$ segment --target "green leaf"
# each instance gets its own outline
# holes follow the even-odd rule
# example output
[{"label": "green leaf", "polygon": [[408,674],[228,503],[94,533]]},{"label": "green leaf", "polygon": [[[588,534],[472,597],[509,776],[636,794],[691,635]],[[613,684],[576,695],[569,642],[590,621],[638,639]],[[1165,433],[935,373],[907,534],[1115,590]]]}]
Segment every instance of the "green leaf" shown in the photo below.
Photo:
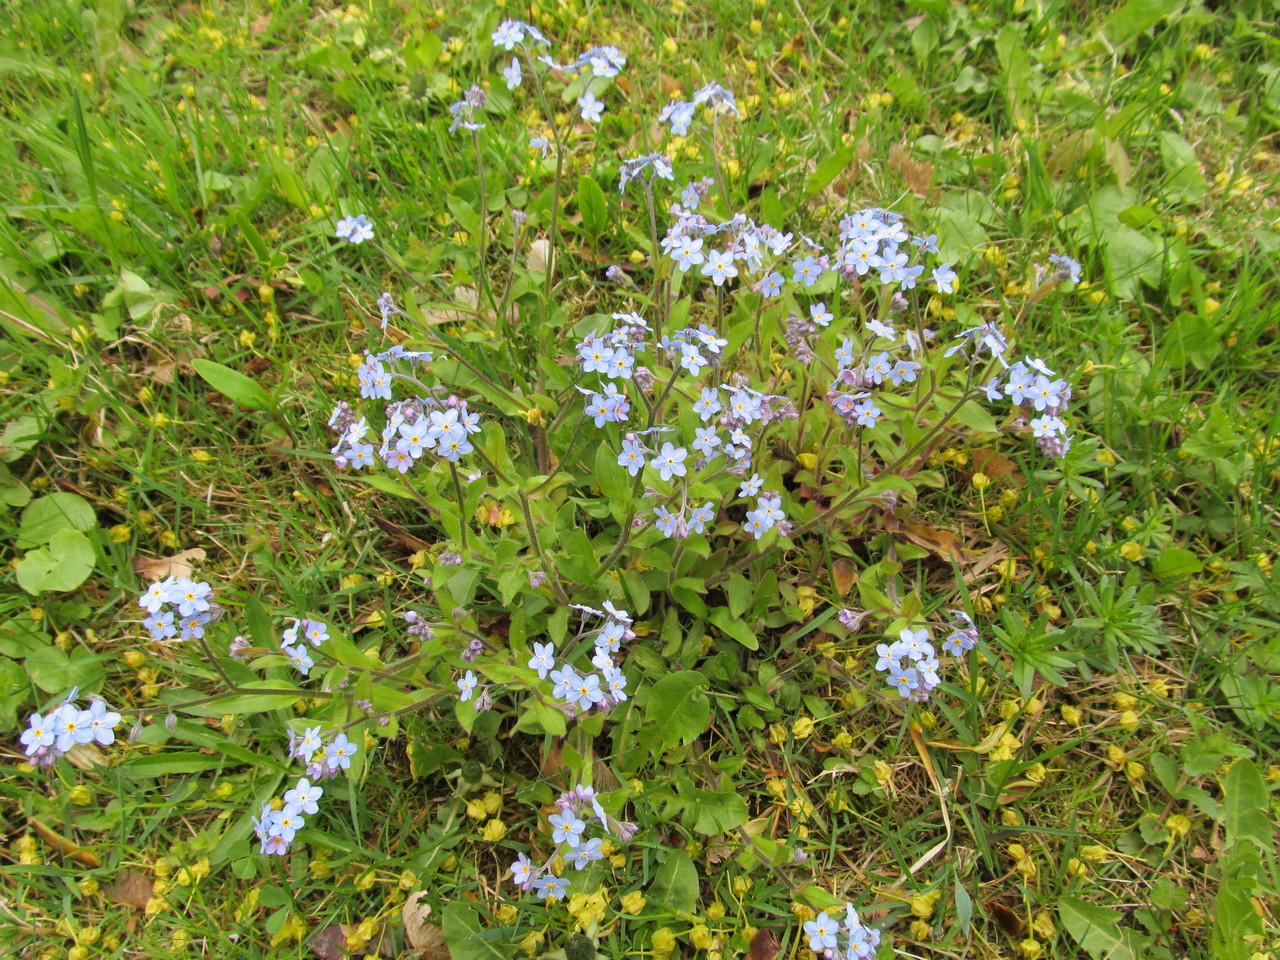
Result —
[{"label": "green leaf", "polygon": [[446,198],[446,203],[459,225],[473,237],[478,237],[482,226],[481,218],[473,206],[467,201],[455,196]]},{"label": "green leaf", "polygon": [[1120,914],[1112,910],[1091,905],[1073,897],[1064,897],[1059,900],[1059,915],[1063,925],[1080,946],[1095,960],[1136,960],[1147,957],[1145,951],[1139,952],[1149,943],[1149,939],[1119,926]]},{"label": "green leaf", "polygon": [[1183,7],[1185,0],[1129,0],[1108,16],[1102,27],[1102,31],[1110,44],[1117,45],[1127,42],[1150,29],[1162,20]]},{"label": "green leaf", "polygon": [[956,421],[980,434],[991,436],[998,433],[998,427],[991,415],[986,409],[973,400],[968,400],[958,408],[953,416]]},{"label": "green leaf", "polygon": [[1162,578],[1170,578],[1196,574],[1202,572],[1204,565],[1192,551],[1175,547],[1168,547],[1152,561],[1152,570],[1155,575]]},{"label": "green leaf", "polygon": [[755,634],[745,623],[733,616],[726,607],[718,607],[710,612],[709,622],[750,650],[759,650],[759,641]]},{"label": "green leaf", "polygon": [[200,773],[227,766],[227,759],[220,755],[212,755],[196,752],[188,752],[163,753],[139,757],[121,764],[119,768],[125,775],[133,779],[148,779],[171,775]]},{"label": "green leaf", "polygon": [[656,740],[662,750],[669,749],[679,743],[687,743],[704,732],[710,717],[710,702],[702,692],[709,684],[708,677],[693,671],[680,671],[662,678],[650,689],[645,707],[645,723],[656,728]]},{"label": "green leaf", "polygon": [[1254,844],[1264,856],[1269,856],[1273,848],[1273,826],[1269,814],[1269,795],[1265,781],[1252,760],[1242,759],[1233,764],[1228,772],[1224,785],[1224,798],[1222,802],[1223,819],[1226,836],[1225,848],[1229,849],[1243,839]]},{"label": "green leaf", "polygon": [[749,811],[744,797],[740,795],[732,781],[727,781],[726,788],[715,791],[696,789],[690,793],[693,831],[709,836],[723,833],[741,826],[748,819]]},{"label": "green leaf", "polygon": [[32,681],[42,690],[50,694],[60,695],[77,686],[84,690],[95,689],[102,683],[105,673],[102,663],[109,655],[96,656],[81,648],[77,648],[69,655],[57,647],[49,646],[33,652],[25,658],[24,665]]},{"label": "green leaf", "polygon": [[696,908],[698,897],[698,874],[693,862],[682,849],[669,849],[666,860],[657,871],[647,891],[648,899],[666,906],[682,914],[692,914]]},{"label": "green leaf", "polygon": [[825,160],[821,162],[810,176],[805,188],[805,197],[810,198],[815,196],[828,186],[841,172],[847,168],[854,155],[856,147],[852,144],[836,151]]},{"label": "green leaf", "polygon": [[96,524],[95,510],[84,498],[72,493],[58,492],[31,501],[22,512],[16,542],[17,548],[24,549],[48,543],[56,532],[67,529],[81,531],[91,530]]},{"label": "green leaf", "polygon": [[47,546],[28,552],[16,566],[15,571],[19,584],[29,593],[36,595],[44,591],[66,592],[74,589],[84,582],[92,572],[95,562],[94,550],[89,540],[77,530],[63,529],[54,534]]},{"label": "green leaf", "polygon": [[1163,191],[1166,198],[1173,201],[1197,202],[1203,199],[1206,189],[1206,181],[1195,151],[1185,139],[1170,131],[1162,131],[1158,136],[1161,157],[1166,171],[1166,176]]},{"label": "green leaf", "polygon": [[595,238],[605,231],[608,225],[607,201],[603,190],[595,179],[586,175],[581,175],[578,182],[577,203],[582,220],[582,228],[589,237]]},{"label": "green leaf", "polygon": [[1110,234],[1104,253],[1104,263],[1109,283],[1116,296],[1122,298],[1131,298],[1137,295],[1140,281],[1153,285],[1158,285],[1162,272],[1162,260],[1161,249],[1155,240],[1145,234],[1119,224]]},{"label": "green leaf", "polygon": [[1258,852],[1251,845],[1237,846],[1220,860],[1222,876],[1214,906],[1214,921],[1210,936],[1210,955],[1217,960],[1248,960],[1257,955],[1255,945],[1264,939],[1265,933],[1263,922],[1253,898],[1258,886],[1257,879],[1261,866]]},{"label": "green leaf", "polygon": [[215,389],[237,403],[250,409],[265,410],[270,406],[270,398],[262,386],[247,376],[222,364],[202,358],[192,360],[192,365],[200,377],[210,384]]},{"label": "green leaf", "polygon": [[260,264],[266,264],[270,258],[270,254],[267,245],[259,232],[242,210],[238,209],[232,213],[232,219],[246,241],[253,250]]},{"label": "green leaf", "polygon": [[401,483],[384,474],[360,474],[356,479],[382,492],[404,499],[415,500],[415,494]]},{"label": "green leaf", "polygon": [[[279,694],[238,694],[218,699],[206,705],[183,711],[202,715],[219,716],[227,714],[235,714],[267,712],[291,705],[305,695],[305,691],[299,690],[295,693]],[[287,689],[289,685],[287,681],[276,680],[247,681],[240,685],[242,689],[251,690],[258,687],[265,687],[271,689]]]},{"label": "green leaf", "polygon": [[501,949],[498,937],[502,936],[500,931],[486,931],[475,909],[466,900],[456,899],[444,906],[442,913],[442,926],[450,960],[506,960],[511,951]]}]

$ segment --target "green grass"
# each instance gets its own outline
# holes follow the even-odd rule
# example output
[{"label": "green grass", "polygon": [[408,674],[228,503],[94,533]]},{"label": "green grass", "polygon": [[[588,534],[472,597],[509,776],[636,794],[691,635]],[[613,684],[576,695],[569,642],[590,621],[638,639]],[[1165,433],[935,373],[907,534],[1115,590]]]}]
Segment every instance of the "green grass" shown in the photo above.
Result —
[{"label": "green grass", "polygon": [[[598,786],[639,782],[625,814],[641,828],[603,885],[608,906],[590,931],[605,956],[662,956],[662,929],[676,934],[676,952],[773,959],[764,930],[788,958],[805,956],[796,891],[811,887],[857,903],[905,956],[1252,957],[1275,945],[1274,790],[1280,716],[1280,597],[1273,570],[1280,458],[1280,394],[1276,382],[1280,49],[1274,3],[940,4],[587,3],[320,8],[294,3],[198,7],[102,2],[89,11],[37,0],[0,47],[0,328],[0,489],[6,570],[0,582],[0,916],[0,941],[20,957],[326,956],[312,938],[335,925],[406,949],[401,906],[421,889],[458,960],[562,947],[569,914],[511,894],[505,866],[538,835],[564,770],[595,762]],[[706,723],[693,742],[638,759],[641,716],[563,738],[517,733],[495,712],[466,732],[444,699],[375,732],[361,778],[329,780],[322,814],[285,862],[250,853],[246,818],[298,771],[285,755],[283,723],[328,708],[321,696],[229,718],[164,706],[222,682],[210,658],[144,641],[133,599],[152,578],[136,562],[200,549],[196,569],[225,603],[227,630],[251,635],[264,616],[320,616],[387,660],[406,654],[385,621],[426,597],[423,573],[440,577],[449,513],[354,481],[331,466],[325,418],[354,388],[352,357],[386,346],[373,300],[386,289],[415,316],[391,337],[419,349],[447,336],[526,406],[577,403],[552,361],[592,328],[590,317],[644,305],[603,271],[616,262],[644,287],[650,224],[638,190],[617,195],[617,161],[670,143],[655,117],[676,86],[686,95],[712,79],[735,91],[745,117],[718,127],[719,172],[732,210],[826,238],[845,209],[890,204],[965,268],[955,316],[929,314],[944,337],[974,318],[1010,324],[1034,288],[1031,264],[1056,251],[1080,260],[1086,281],[1034,304],[1013,337],[1073,380],[1078,449],[1063,464],[1044,459],[1024,440],[950,432],[924,463],[918,503],[894,522],[857,514],[747,570],[761,648],[751,653],[677,603],[656,598],[631,661],[639,677],[694,670],[708,678]],[[566,155],[559,261],[549,307],[533,280],[514,298],[544,334],[505,333],[454,302],[480,279],[475,233],[481,181],[468,140],[448,134],[448,104],[482,81],[497,104],[480,139],[494,276],[503,276],[511,208],[548,234],[554,166],[533,161],[526,140],[545,125],[527,92],[512,107],[488,35],[502,15],[535,20],[562,51],[615,42],[630,58],[598,130],[576,134]],[[834,610],[869,605],[870,590],[976,614],[986,645],[910,723],[873,672],[875,631],[836,627]],[[74,683],[140,713],[137,739],[103,751],[111,765],[32,771],[21,762],[19,728]],[[31,595],[17,581],[25,498],[71,492],[91,505],[92,574],[76,589]],[[546,619],[549,603],[517,616],[494,592],[469,628],[501,639]],[[715,813],[730,792],[747,803],[746,832],[692,829],[690,796]],[[252,377],[266,401],[236,402],[197,373],[207,360]],[[335,246],[332,221],[363,210],[377,225],[377,245]],[[693,136],[676,150],[677,179],[717,174]],[[597,232],[576,198],[580,175],[600,182],[608,214]],[[474,537],[520,543],[520,502],[511,495],[512,529],[473,522]],[[793,499],[808,440],[780,433]],[[452,687],[457,658],[427,667],[414,683]],[[552,451],[589,476],[595,452]],[[510,431],[510,455],[533,450],[533,431]],[[693,299],[690,320],[714,319],[716,299]],[[648,897],[638,916],[622,913],[622,894]],[[523,422],[492,395],[484,413]],[[554,488],[533,507],[550,522]],[[938,538],[964,550],[954,565]]]}]

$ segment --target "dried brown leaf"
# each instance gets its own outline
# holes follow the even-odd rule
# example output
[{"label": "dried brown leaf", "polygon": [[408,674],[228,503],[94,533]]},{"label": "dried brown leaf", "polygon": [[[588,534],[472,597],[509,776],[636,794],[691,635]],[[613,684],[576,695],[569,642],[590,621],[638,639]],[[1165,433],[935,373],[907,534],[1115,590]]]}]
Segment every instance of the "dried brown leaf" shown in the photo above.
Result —
[{"label": "dried brown leaf", "polygon": [[125,870],[119,873],[107,891],[108,898],[114,903],[144,909],[154,893],[152,881],[139,871]]},{"label": "dried brown leaf", "polygon": [[139,555],[134,557],[132,562],[135,572],[145,579],[153,581],[162,580],[170,576],[177,578],[190,577],[196,564],[206,559],[206,552],[199,548],[192,548],[166,558],[149,558]]},{"label": "dried brown leaf", "polygon": [[897,144],[889,152],[889,164],[901,177],[908,188],[913,192],[923,197],[931,196],[934,165],[926,161],[917,161],[913,159],[908,148]]},{"label": "dried brown leaf", "polygon": [[426,960],[448,960],[449,954],[441,927],[427,922],[432,912],[432,908],[426,901],[426,892],[419,891],[411,895],[403,908],[402,917],[405,928],[406,939],[410,947]]},{"label": "dried brown leaf", "polygon": [[915,523],[904,525],[902,532],[910,541],[948,562],[964,563],[966,559],[960,539],[953,532],[933,528],[923,524]]},{"label": "dried brown leaf", "polygon": [[1025,923],[1019,914],[1009,907],[997,901],[987,901],[984,905],[987,911],[997,922],[1005,933],[1011,937],[1019,937],[1025,929]]},{"label": "dried brown leaf", "polygon": [[749,960],[775,960],[780,951],[779,941],[772,931],[766,928],[762,928],[757,931],[750,942],[747,956]]},{"label": "dried brown leaf", "polygon": [[857,578],[857,570],[853,563],[845,558],[837,558],[832,565],[832,581],[840,598],[846,596]]},{"label": "dried brown leaf", "polygon": [[81,847],[73,841],[52,830],[36,819],[29,819],[28,823],[45,842],[57,849],[62,856],[68,857],[85,866],[92,867],[101,867],[101,862],[95,855]]},{"label": "dried brown leaf", "polygon": [[975,472],[980,472],[993,480],[1002,480],[1016,475],[1017,469],[1016,465],[1012,460],[989,448],[982,448],[972,452],[973,468]]}]

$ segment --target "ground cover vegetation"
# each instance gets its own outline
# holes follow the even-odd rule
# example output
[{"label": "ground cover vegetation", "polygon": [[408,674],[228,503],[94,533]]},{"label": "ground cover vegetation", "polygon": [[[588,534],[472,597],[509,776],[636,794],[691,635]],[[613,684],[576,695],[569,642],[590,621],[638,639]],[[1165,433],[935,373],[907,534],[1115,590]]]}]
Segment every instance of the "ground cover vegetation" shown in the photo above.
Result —
[{"label": "ground cover vegetation", "polygon": [[1275,951],[1280,596],[1274,574],[1280,453],[1276,333],[1280,72],[1276,3],[703,2],[390,5],[68,3],[33,0],[1,41],[0,396],[0,945],[16,957],[426,957],[432,960],[920,957],[1265,958]]}]

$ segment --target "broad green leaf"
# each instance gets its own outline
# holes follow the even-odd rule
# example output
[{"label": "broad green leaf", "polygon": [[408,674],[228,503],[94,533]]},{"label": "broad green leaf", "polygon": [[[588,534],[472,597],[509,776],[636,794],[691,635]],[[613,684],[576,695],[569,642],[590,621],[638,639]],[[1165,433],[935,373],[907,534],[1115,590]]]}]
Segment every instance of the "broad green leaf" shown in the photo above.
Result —
[{"label": "broad green leaf", "polygon": [[132,779],[147,779],[171,775],[200,773],[220,768],[227,765],[227,758],[221,755],[212,755],[190,751],[185,752],[165,753],[137,757],[120,765],[118,769]]},{"label": "broad green leaf", "polygon": [[746,822],[749,812],[745,799],[738,792],[732,781],[727,780],[725,789],[714,791],[699,789],[693,791],[690,798],[692,803],[691,810],[694,831],[709,836],[733,830]]},{"label": "broad green leaf", "polygon": [[1203,564],[1193,551],[1175,547],[1168,547],[1152,561],[1152,570],[1155,575],[1162,578],[1178,577],[1200,573],[1204,568]]},{"label": "broad green leaf", "polygon": [[444,906],[442,913],[442,926],[450,960],[506,960],[514,951],[514,944],[505,942],[501,938],[505,935],[499,930],[485,930],[474,907],[465,900],[456,899]]},{"label": "broad green leaf", "polygon": [[270,253],[262,236],[242,210],[237,209],[232,215],[232,219],[246,241],[253,250],[260,264],[266,264],[270,258]]},{"label": "broad green leaf", "polygon": [[66,529],[85,531],[92,529],[96,524],[95,511],[88,501],[76,494],[65,492],[58,492],[32,500],[22,512],[15,546],[22,549],[47,544],[56,532]]},{"label": "broad green leaf", "polygon": [[805,196],[811,198],[817,195],[824,189],[843,171],[847,169],[856,149],[855,145],[851,144],[835,151],[831,156],[819,163],[809,178],[805,188]]},{"label": "broad green leaf", "polygon": [[12,463],[30,451],[43,436],[43,430],[40,423],[34,416],[24,415],[8,421],[0,432],[0,462]]},{"label": "broad green leaf", "polygon": [[752,630],[738,618],[734,617],[726,607],[718,607],[710,612],[709,622],[750,650],[759,650],[759,643],[758,639]]},{"label": "broad green leaf", "polygon": [[250,409],[265,410],[270,406],[270,399],[264,388],[250,377],[219,363],[202,358],[192,360],[192,365],[201,378],[207,382],[218,391],[237,403]]},{"label": "broad green leaf", "polygon": [[1129,0],[1109,14],[1102,27],[1102,31],[1110,44],[1117,45],[1125,43],[1150,29],[1170,15],[1182,9],[1186,0]]},{"label": "broad green leaf", "polygon": [[[241,693],[222,698],[196,708],[184,708],[184,712],[188,712],[199,715],[219,716],[229,714],[238,714],[262,712],[269,712],[292,704],[305,695],[305,691],[299,690],[295,693],[271,694]],[[271,689],[287,689],[289,685],[287,681],[275,680],[249,681],[240,685],[243,689],[251,691],[256,687],[263,687]]]},{"label": "broad green leaf", "polygon": [[95,561],[94,550],[89,540],[77,530],[63,529],[56,532],[46,546],[28,552],[16,566],[15,571],[20,585],[28,592],[34,595],[47,591],[62,593],[75,589],[92,573]]},{"label": "broad green leaf", "polygon": [[692,914],[697,906],[699,884],[697,871],[691,859],[682,849],[668,849],[666,860],[657,871],[647,891],[648,899],[666,906],[682,914]]},{"label": "broad green leaf", "polygon": [[595,179],[585,174],[579,177],[577,196],[577,204],[582,220],[582,228],[589,237],[595,238],[605,231],[608,225],[608,214],[606,197],[601,187]]},{"label": "broad green leaf", "polygon": [[1117,296],[1123,298],[1132,298],[1138,294],[1140,280],[1154,286],[1159,283],[1162,272],[1162,255],[1160,246],[1155,240],[1145,234],[1121,225],[1116,227],[1109,236],[1104,253],[1104,263],[1109,283]]},{"label": "broad green leaf", "polygon": [[1206,181],[1195,151],[1185,139],[1170,131],[1163,131],[1158,135],[1161,158],[1166,171],[1166,176],[1163,191],[1166,198],[1176,201],[1199,202],[1206,192]]},{"label": "broad green leaf", "polygon": [[1264,939],[1265,933],[1263,922],[1253,898],[1257,889],[1261,865],[1259,853],[1249,844],[1234,848],[1220,860],[1222,875],[1214,905],[1214,920],[1210,935],[1210,955],[1217,960],[1250,960],[1257,955],[1256,945]]},{"label": "broad green leaf", "polygon": [[70,655],[55,646],[49,646],[33,652],[25,658],[24,665],[32,681],[42,690],[49,694],[60,695],[67,693],[72,687],[81,687],[82,693],[99,687],[106,673],[101,663],[111,655],[94,655],[81,648],[75,648]]},{"label": "broad green leaf", "polygon": [[382,492],[404,499],[417,499],[414,493],[403,484],[384,474],[361,474],[355,478]]},{"label": "broad green leaf", "polygon": [[1059,915],[1063,925],[1080,946],[1095,960],[1145,960],[1146,954],[1141,950],[1149,943],[1150,939],[1119,926],[1120,914],[1113,910],[1091,905],[1074,897],[1064,897],[1059,900]]},{"label": "broad green leaf", "polygon": [[645,709],[645,723],[657,727],[657,742],[661,749],[668,749],[679,743],[688,743],[705,731],[710,715],[710,704],[703,691],[709,684],[708,677],[693,671],[680,671],[661,678],[649,691]]},{"label": "broad green leaf", "polygon": [[1243,839],[1251,842],[1265,855],[1270,855],[1273,848],[1273,825],[1270,815],[1269,791],[1263,778],[1253,760],[1241,759],[1231,766],[1224,783],[1222,808],[1227,850]]}]

